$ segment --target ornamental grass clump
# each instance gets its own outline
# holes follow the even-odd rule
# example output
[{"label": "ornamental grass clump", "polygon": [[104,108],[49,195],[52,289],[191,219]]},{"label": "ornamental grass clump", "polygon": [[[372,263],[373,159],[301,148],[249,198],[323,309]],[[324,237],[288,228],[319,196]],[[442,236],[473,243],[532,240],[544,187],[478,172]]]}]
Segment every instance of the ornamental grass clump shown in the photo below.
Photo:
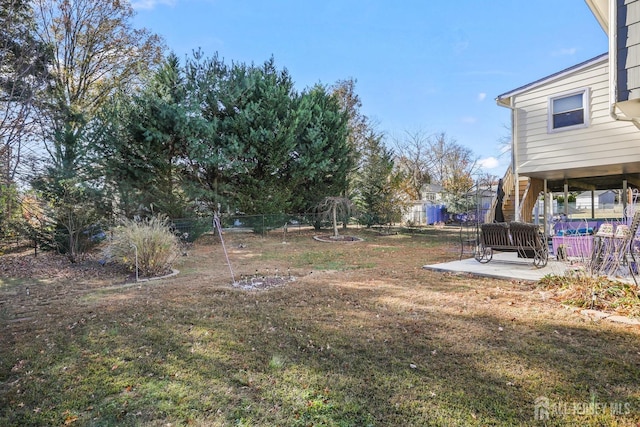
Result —
[{"label": "ornamental grass clump", "polygon": [[166,217],[155,216],[141,221],[125,220],[122,225],[115,230],[110,247],[110,254],[113,259],[125,265],[134,272],[136,265],[136,250],[137,254],[138,273],[142,276],[151,277],[163,274],[170,270],[171,264],[175,259],[178,253],[178,240],[171,231]]},{"label": "ornamental grass clump", "polygon": [[573,272],[569,274],[560,276],[550,275],[543,277],[539,283],[542,287],[553,292],[556,298],[566,304],[582,308],[599,310],[637,318],[640,317],[640,294],[637,287],[633,284],[610,279],[608,277],[581,272]]}]

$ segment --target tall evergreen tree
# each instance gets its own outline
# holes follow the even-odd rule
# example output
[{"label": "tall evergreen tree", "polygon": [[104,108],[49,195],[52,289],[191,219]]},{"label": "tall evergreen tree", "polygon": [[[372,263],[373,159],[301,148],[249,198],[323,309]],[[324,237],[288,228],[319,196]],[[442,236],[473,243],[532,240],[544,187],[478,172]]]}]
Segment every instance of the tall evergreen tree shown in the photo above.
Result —
[{"label": "tall evergreen tree", "polygon": [[198,145],[207,138],[209,127],[198,111],[191,110],[188,101],[184,72],[176,55],[170,54],[150,80],[146,89],[139,94],[129,97],[125,95],[120,98],[121,102],[114,104],[105,110],[102,123],[99,128],[103,131],[101,144],[96,145],[96,157],[102,158],[103,170],[110,188],[115,189],[120,212],[126,216],[137,214],[147,214],[153,211],[162,213],[174,218],[190,215],[189,195],[185,192],[183,179],[186,175],[190,147]]},{"label": "tall evergreen tree", "polygon": [[288,180],[291,184],[293,211],[300,212],[308,212],[327,197],[338,197],[347,190],[348,175],[352,170],[354,161],[353,148],[348,141],[348,118],[336,96],[327,92],[325,86],[317,85],[302,94],[296,108],[297,143],[295,151],[291,153],[291,164]]},{"label": "tall evergreen tree", "polygon": [[281,213],[290,207],[290,189],[286,178],[289,171],[289,163],[296,144],[294,118],[297,95],[293,89],[293,83],[287,71],[277,69],[272,58],[260,67],[237,64],[226,66],[216,57],[206,61],[198,61],[197,57],[190,64],[191,70],[189,74],[195,82],[190,86],[197,88],[203,109],[202,114],[214,129],[211,136],[200,145],[190,147],[191,170],[206,187],[210,204],[248,213]]},{"label": "tall evergreen tree", "polygon": [[239,143],[242,148],[241,161],[246,172],[235,176],[237,209],[249,214],[258,213],[279,213],[288,211],[290,207],[290,196],[286,179],[287,166],[296,147],[294,120],[294,104],[296,95],[293,88],[293,81],[286,70],[277,70],[273,59],[264,63],[262,67],[250,67],[245,75],[246,85],[243,96],[239,98],[238,113],[231,118],[231,127],[236,131],[229,136],[234,143]]},{"label": "tall evergreen tree", "polygon": [[201,52],[197,51],[192,58],[187,61],[186,69],[189,103],[200,108],[200,113],[210,127],[208,135],[200,141],[194,141],[189,147],[187,181],[189,195],[208,205],[212,211],[223,210],[238,211],[238,190],[237,183],[242,175],[249,172],[244,160],[244,153],[246,149],[245,134],[249,128],[240,125],[237,119],[245,102],[244,98],[249,86],[248,67],[243,64],[233,64],[229,67],[216,55],[206,59]]},{"label": "tall evergreen tree", "polygon": [[348,175],[347,187],[344,196],[352,198],[357,196],[358,191],[357,186],[358,175],[361,167],[369,137],[374,131],[373,126],[368,117],[361,113],[362,102],[355,90],[357,80],[352,79],[341,80],[335,83],[331,88],[333,96],[337,99],[344,113],[347,117],[347,142],[350,147],[350,151],[352,168]]},{"label": "tall evergreen tree", "polygon": [[394,152],[385,146],[382,135],[371,131],[366,140],[366,144],[363,150],[362,166],[359,171],[357,184],[360,191],[356,202],[360,209],[362,222],[368,226],[379,224],[389,224],[400,220],[402,211],[405,206],[401,190],[402,178],[394,169]]},{"label": "tall evergreen tree", "polygon": [[345,189],[346,176],[353,160],[347,139],[346,116],[336,98],[319,85],[301,94],[294,91],[291,78],[286,70],[277,70],[273,58],[260,66],[237,64],[227,66],[215,56],[206,60],[199,51],[181,67],[176,57],[169,57],[141,94],[110,104],[104,116],[102,144],[95,152],[105,158],[104,167],[110,187],[118,189],[118,199],[128,215],[136,212],[137,206],[154,206],[164,213],[174,216],[179,214],[175,207],[206,206],[211,210],[221,209],[251,214],[274,213],[308,210],[324,197],[338,194]]}]

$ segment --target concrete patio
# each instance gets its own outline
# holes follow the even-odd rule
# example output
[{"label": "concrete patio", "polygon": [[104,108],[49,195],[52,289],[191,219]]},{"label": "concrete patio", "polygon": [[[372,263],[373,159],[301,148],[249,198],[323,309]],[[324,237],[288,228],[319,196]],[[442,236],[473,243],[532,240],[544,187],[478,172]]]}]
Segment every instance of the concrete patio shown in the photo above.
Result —
[{"label": "concrete patio", "polygon": [[577,265],[573,266],[570,263],[557,261],[554,257],[550,257],[546,266],[542,268],[536,268],[531,259],[518,258],[516,253],[510,252],[495,252],[493,256],[493,260],[485,264],[480,263],[473,258],[467,258],[457,261],[423,266],[422,268],[437,271],[463,273],[467,273],[479,276],[513,280],[534,281],[538,281],[546,275],[561,275],[573,268],[577,268]]}]

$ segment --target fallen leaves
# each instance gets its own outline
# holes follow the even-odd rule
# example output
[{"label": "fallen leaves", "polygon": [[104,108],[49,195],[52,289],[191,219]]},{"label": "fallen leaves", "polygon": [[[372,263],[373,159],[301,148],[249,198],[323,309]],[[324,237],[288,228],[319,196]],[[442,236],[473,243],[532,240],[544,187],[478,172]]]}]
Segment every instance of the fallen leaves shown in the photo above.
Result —
[{"label": "fallen leaves", "polygon": [[84,259],[76,263],[72,263],[63,255],[52,252],[39,252],[35,256],[32,249],[17,253],[7,254],[0,256],[0,272],[3,277],[21,279],[83,279],[110,278],[122,280],[129,274],[122,266],[114,264],[101,265],[99,261],[100,253],[87,254]]},{"label": "fallen leaves", "polygon": [[69,415],[65,418],[64,425],[70,425],[77,421],[78,419],[78,417],[74,415]]},{"label": "fallen leaves", "polygon": [[11,372],[17,372],[22,371],[27,362],[27,361],[23,359],[24,360],[20,360],[12,367]]}]

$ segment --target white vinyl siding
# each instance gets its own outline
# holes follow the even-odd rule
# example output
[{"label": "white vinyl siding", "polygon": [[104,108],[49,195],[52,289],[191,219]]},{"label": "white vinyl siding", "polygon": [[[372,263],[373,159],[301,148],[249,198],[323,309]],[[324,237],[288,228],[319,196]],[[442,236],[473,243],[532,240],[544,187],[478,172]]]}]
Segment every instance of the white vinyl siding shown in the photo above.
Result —
[{"label": "white vinyl siding", "polygon": [[[553,179],[568,176],[594,176],[625,172],[631,172],[626,166],[635,163],[640,167],[640,130],[630,122],[616,121],[609,116],[608,76],[607,57],[602,61],[523,91],[512,96],[515,109],[515,136],[518,173]],[[585,106],[585,116],[589,118],[589,125],[558,132],[549,133],[549,100],[561,94],[576,93],[586,88],[590,89]],[[572,175],[569,171],[583,169]]]},{"label": "white vinyl siding", "polygon": [[624,2],[620,2],[616,5],[617,23],[617,37],[614,38],[615,44],[617,63],[615,66],[617,74],[617,101],[623,101],[636,100],[640,98],[640,1],[634,0],[625,0]]}]

